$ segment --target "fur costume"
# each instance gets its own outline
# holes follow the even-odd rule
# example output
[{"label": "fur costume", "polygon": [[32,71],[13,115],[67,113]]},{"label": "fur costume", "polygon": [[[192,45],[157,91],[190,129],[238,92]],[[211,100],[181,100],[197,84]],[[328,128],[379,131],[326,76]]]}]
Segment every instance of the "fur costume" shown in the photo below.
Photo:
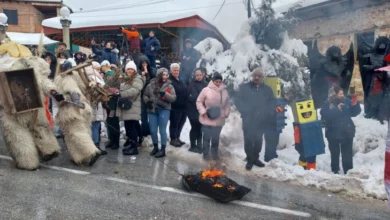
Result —
[{"label": "fur costume", "polygon": [[[7,147],[18,168],[29,170],[36,170],[39,166],[40,160],[47,161],[56,157],[60,154],[60,148],[47,120],[44,107],[38,110],[38,116],[36,126],[32,129],[33,117],[34,112],[26,112],[13,115],[3,112],[1,119],[4,130],[4,136]],[[48,77],[50,73],[50,67],[43,59],[36,57],[32,57],[31,53],[23,46],[10,42],[8,46],[5,44],[0,47],[0,71],[7,71],[33,68],[37,80],[41,95],[41,101],[45,100],[45,94],[49,95],[51,90],[56,90],[56,87]],[[0,100],[4,100],[4,95],[2,90],[0,90]],[[11,45],[12,49],[6,47]]]},{"label": "fur costume", "polygon": [[56,118],[56,124],[58,124],[63,132],[68,150],[73,160],[76,164],[80,165],[84,162],[90,161],[91,166],[96,160],[100,152],[92,140],[91,133],[92,113],[92,109],[86,96],[86,88],[77,72],[74,71],[68,74],[59,73],[55,78],[54,82],[58,89],[58,92],[64,95],[65,100],[85,105],[83,110],[75,105],[68,103],[64,105],[60,106]]}]

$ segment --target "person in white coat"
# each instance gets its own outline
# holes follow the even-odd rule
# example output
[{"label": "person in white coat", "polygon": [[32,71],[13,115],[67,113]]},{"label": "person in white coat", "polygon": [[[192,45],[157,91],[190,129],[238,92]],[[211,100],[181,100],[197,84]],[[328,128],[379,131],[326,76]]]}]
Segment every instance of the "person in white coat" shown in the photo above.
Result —
[{"label": "person in white coat", "polygon": [[[107,155],[107,151],[101,149],[100,146],[101,123],[105,121],[107,117],[107,113],[103,107],[102,103],[100,102],[95,106],[91,106],[92,108],[92,114],[93,118],[92,125],[92,139],[97,148],[101,151],[101,155]],[[89,79],[93,82],[100,85],[102,88],[105,84],[104,81],[101,75],[100,74],[101,65],[97,62],[93,61],[92,63],[92,67],[90,66],[86,68],[86,72]]]}]

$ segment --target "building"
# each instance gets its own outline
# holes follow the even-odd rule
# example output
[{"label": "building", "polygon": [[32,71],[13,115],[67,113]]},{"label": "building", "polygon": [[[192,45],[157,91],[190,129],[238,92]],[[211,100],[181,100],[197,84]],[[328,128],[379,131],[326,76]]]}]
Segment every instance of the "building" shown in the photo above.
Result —
[{"label": "building", "polygon": [[[390,36],[390,1],[386,0],[309,0],[305,2],[304,7],[298,8],[296,12],[301,21],[299,25],[290,35],[303,40],[308,47],[312,46],[313,40],[318,40],[318,49],[323,55],[329,47],[333,45],[339,46],[344,54],[348,50],[351,42],[354,43],[355,58],[356,58],[358,45],[359,45],[358,36],[362,36],[366,42],[373,44],[375,40],[378,36]],[[355,60],[354,76],[350,86],[357,92],[362,99],[362,89],[360,76],[360,72],[357,60]]]},{"label": "building", "polygon": [[37,33],[41,32],[42,28],[41,24],[43,20],[48,18],[55,17],[59,14],[59,9],[61,8],[62,2],[61,0],[0,0],[0,11],[6,14],[8,18],[8,31],[12,32],[33,33]]},{"label": "building", "polygon": [[[161,51],[168,55],[171,61],[177,61],[179,52],[182,50],[184,39],[190,38],[198,42],[208,37],[212,37],[218,39],[227,48],[231,45],[214,25],[204,19],[195,12],[182,10],[175,4],[169,1],[165,1],[158,3],[153,3],[153,7],[147,4],[141,6],[123,5],[123,3],[113,4],[109,6],[100,8],[87,10],[80,12],[71,14],[70,18],[72,22],[70,27],[71,41],[76,44],[86,47],[90,47],[90,40],[94,38],[96,42],[107,41],[113,41],[121,48],[123,38],[119,29],[122,26],[136,26],[139,32],[146,38],[150,30],[154,30],[158,39],[159,39],[162,47]],[[62,28],[59,17],[44,20],[42,24],[44,26],[45,34],[53,39],[62,41]],[[169,9],[171,10],[163,13],[156,13],[156,9]]]}]

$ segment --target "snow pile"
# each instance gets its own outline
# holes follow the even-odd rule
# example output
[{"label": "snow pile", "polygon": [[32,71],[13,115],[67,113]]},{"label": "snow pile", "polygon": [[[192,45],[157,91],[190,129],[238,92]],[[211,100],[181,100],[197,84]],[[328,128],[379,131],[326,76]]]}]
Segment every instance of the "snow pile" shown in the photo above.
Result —
[{"label": "snow pile", "polygon": [[[317,157],[317,171],[312,170],[308,171],[305,170],[297,164],[299,156],[294,147],[293,126],[292,127],[293,118],[292,113],[290,108],[288,108],[288,118],[286,121],[287,125],[280,137],[280,141],[277,152],[280,157],[267,163],[265,168],[254,167],[251,172],[245,170],[245,157],[243,135],[241,127],[241,119],[239,113],[234,111],[229,117],[226,124],[222,129],[219,151],[223,166],[230,170],[238,172],[247,175],[273,179],[280,181],[307,186],[312,186],[335,193],[342,193],[353,196],[365,198],[371,197],[383,200],[387,199],[387,195],[385,191],[383,179],[384,167],[384,158],[386,131],[387,125],[380,125],[378,121],[364,118],[363,113],[357,117],[353,119],[356,126],[356,136],[354,140],[354,169],[350,170],[347,175],[342,174],[338,175],[332,173],[330,165],[330,153],[326,141],[326,153]],[[190,125],[187,121],[183,129],[181,139],[188,144],[183,147],[178,149],[170,146],[166,149],[168,157],[175,157],[188,163],[201,164],[206,167],[208,162],[203,160],[202,155],[189,152],[188,151]],[[264,162],[264,144],[259,158]],[[340,158],[340,173],[343,173]]]},{"label": "snow pile", "polygon": [[211,38],[207,38],[196,45],[195,48],[202,54],[202,58],[207,61],[207,69],[209,73],[220,72],[223,76],[225,81],[228,85],[232,85],[235,89],[244,82],[249,81],[252,71],[257,67],[262,67],[266,76],[277,76],[281,78],[284,92],[294,99],[305,97],[310,94],[309,79],[309,74],[306,67],[302,67],[302,62],[306,56],[307,48],[301,40],[291,39],[285,34],[283,43],[279,50],[271,49],[266,46],[256,44],[254,37],[250,33],[250,22],[246,22],[242,27],[241,31],[237,37],[236,42],[232,45],[230,50],[222,51],[222,44],[216,40]]}]

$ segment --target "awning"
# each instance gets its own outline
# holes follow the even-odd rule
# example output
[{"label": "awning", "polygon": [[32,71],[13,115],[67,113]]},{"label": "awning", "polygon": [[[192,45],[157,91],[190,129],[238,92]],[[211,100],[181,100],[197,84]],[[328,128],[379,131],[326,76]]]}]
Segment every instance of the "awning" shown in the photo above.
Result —
[{"label": "awning", "polygon": [[[39,45],[41,34],[42,33],[29,33],[11,32],[7,32],[6,35],[13,41],[23,45]],[[43,38],[43,45],[46,45],[58,43],[58,41],[52,40],[49,38],[45,36]]]}]

